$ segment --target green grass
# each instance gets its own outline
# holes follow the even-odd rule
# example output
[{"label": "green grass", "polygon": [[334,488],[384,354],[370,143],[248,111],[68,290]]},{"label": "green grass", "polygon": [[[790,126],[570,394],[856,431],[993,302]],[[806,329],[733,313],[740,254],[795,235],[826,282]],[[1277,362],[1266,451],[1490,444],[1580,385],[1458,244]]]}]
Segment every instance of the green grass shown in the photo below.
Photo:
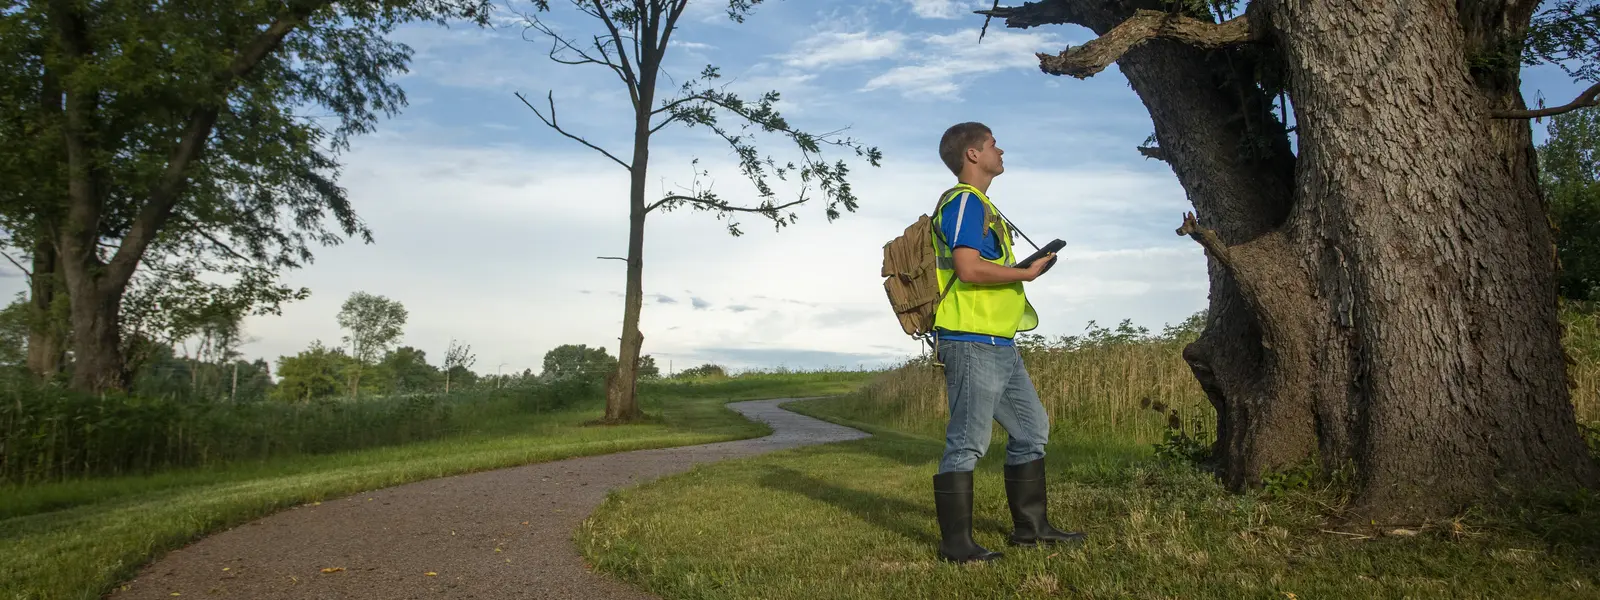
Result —
[{"label": "green grass", "polygon": [[289,507],[424,479],[586,455],[757,437],[771,432],[767,426],[746,420],[722,404],[731,400],[784,396],[801,397],[846,392],[865,381],[869,373],[803,373],[758,375],[701,383],[666,382],[640,385],[641,404],[651,417],[647,423],[607,427],[585,425],[602,414],[596,402],[553,413],[519,415],[484,429],[434,441],[335,454],[292,457],[203,469],[179,470],[138,477],[97,478],[0,489],[0,598],[35,599],[97,598],[156,556],[200,537]]},{"label": "green grass", "polygon": [[940,433],[924,422],[903,430],[877,422],[849,397],[793,402],[790,409],[870,431],[876,437],[700,466],[689,472],[611,495],[574,538],[596,567],[669,599],[1118,598],[1600,598],[1600,502],[1593,496],[1548,499],[1421,529],[1416,534],[1340,535],[1324,518],[1323,504],[1338,502],[1334,493],[1308,486],[1250,495],[1230,495],[1211,478],[1185,465],[1155,460],[1150,446],[1058,430],[1049,449],[1051,516],[1057,527],[1087,531],[1090,541],[1080,550],[1012,549],[1003,544],[1010,525],[1000,472],[1004,436],[999,436],[976,472],[976,535],[979,542],[1008,554],[996,564],[956,566],[936,560],[937,531],[930,483],[942,445]]}]

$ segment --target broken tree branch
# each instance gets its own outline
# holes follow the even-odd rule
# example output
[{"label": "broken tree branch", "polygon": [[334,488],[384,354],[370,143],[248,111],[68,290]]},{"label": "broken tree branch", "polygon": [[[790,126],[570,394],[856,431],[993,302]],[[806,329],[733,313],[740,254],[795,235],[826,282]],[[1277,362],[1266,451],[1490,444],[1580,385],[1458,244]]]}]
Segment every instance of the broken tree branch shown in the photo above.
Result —
[{"label": "broken tree branch", "polygon": [[600,256],[596,259],[616,260],[620,261],[627,262],[627,259],[623,257]]},{"label": "broken tree branch", "polygon": [[1495,118],[1504,119],[1542,118],[1561,114],[1582,108],[1600,105],[1600,83],[1597,83],[1586,90],[1571,102],[1563,106],[1530,110],[1497,110],[1491,111],[1491,116]]},{"label": "broken tree branch", "polygon": [[993,5],[988,14],[986,14],[984,24],[980,30],[980,34],[978,41],[980,44],[994,15],[993,12],[999,10],[999,4],[1000,0],[994,0]]},{"label": "broken tree branch", "polygon": [[557,124],[552,91],[547,96],[551,116],[547,119],[517,91],[513,93],[525,103],[545,124],[563,135],[599,152],[630,171],[634,170],[631,165],[619,159],[607,151],[583,139],[564,130]]},{"label": "broken tree branch", "polygon": [[1017,7],[997,7],[986,10],[977,10],[973,13],[987,17],[997,17],[1005,20],[1005,26],[1009,28],[1027,28],[1045,25],[1066,24],[1075,24],[1082,25],[1087,19],[1086,10],[1077,2],[1033,1]]},{"label": "broken tree branch", "polygon": [[1254,41],[1258,36],[1251,28],[1246,16],[1239,16],[1219,24],[1206,22],[1192,17],[1142,9],[1105,34],[1081,46],[1066,49],[1054,56],[1038,53],[1042,72],[1054,75],[1069,75],[1083,80],[1103,70],[1135,46],[1155,38],[1166,38],[1205,48],[1219,48]]},{"label": "broken tree branch", "polygon": [[1202,247],[1225,267],[1232,271],[1234,267],[1231,256],[1226,246],[1213,230],[1203,228],[1199,226],[1193,212],[1185,212],[1182,224],[1176,231],[1177,235],[1190,237],[1202,245]]},{"label": "broken tree branch", "polygon": [[1169,162],[1167,156],[1162,148],[1158,147],[1145,146],[1141,146],[1136,148],[1139,153],[1149,159],[1153,159],[1165,162]]}]

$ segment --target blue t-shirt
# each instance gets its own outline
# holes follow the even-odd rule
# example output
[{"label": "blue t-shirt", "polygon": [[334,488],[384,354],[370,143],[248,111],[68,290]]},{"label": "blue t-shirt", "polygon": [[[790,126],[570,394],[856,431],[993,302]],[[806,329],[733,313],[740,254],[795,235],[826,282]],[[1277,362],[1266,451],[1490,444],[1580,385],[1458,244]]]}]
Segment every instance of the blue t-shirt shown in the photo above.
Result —
[{"label": "blue t-shirt", "polygon": [[[948,242],[952,255],[955,248],[968,247],[975,249],[984,259],[995,260],[1002,256],[1000,242],[995,232],[987,229],[988,212],[984,202],[971,192],[961,192],[957,197],[945,204],[940,216],[940,231],[944,241]],[[1012,339],[984,334],[960,332],[935,327],[939,338],[955,341],[972,341],[1000,345],[1012,345]]]}]

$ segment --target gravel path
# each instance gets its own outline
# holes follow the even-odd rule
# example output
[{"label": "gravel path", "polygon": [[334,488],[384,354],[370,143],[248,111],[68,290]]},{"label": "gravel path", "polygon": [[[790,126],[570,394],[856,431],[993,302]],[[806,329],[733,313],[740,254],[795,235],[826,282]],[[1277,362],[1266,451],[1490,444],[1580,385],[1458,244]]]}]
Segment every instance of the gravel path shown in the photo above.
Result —
[{"label": "gravel path", "polygon": [[[207,537],[166,555],[146,567],[110,599],[230,598],[303,600],[448,598],[475,599],[641,599],[654,597],[602,574],[590,573],[572,541],[573,532],[610,490],[689,470],[694,465],[808,445],[864,438],[867,433],[782,410],[778,405],[791,399],[729,403],[730,408],[773,427],[774,434],[756,439],[591,456],[422,481],[287,510]],[[322,574],[323,568],[344,569]]]}]

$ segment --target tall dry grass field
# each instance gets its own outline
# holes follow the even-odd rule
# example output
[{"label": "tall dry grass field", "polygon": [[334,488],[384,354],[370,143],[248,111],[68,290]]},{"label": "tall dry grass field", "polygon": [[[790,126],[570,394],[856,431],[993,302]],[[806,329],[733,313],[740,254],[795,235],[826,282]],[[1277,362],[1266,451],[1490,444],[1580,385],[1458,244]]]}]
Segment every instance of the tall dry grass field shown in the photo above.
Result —
[{"label": "tall dry grass field", "polygon": [[[1124,322],[1113,330],[1090,325],[1086,334],[1047,341],[1036,336],[1019,339],[1023,357],[1056,431],[1120,438],[1142,444],[1162,442],[1169,424],[1206,443],[1214,439],[1215,413],[1181,355],[1182,348],[1197,335],[1204,318],[1198,315],[1157,335]],[[942,431],[948,409],[942,372],[929,356],[923,356],[883,375],[863,389],[847,410],[857,416],[884,421],[929,434]],[[1575,409],[1580,422],[1600,425],[1600,313],[1571,307],[1562,313],[1566,329],[1564,342],[1572,359],[1568,366]]]}]

